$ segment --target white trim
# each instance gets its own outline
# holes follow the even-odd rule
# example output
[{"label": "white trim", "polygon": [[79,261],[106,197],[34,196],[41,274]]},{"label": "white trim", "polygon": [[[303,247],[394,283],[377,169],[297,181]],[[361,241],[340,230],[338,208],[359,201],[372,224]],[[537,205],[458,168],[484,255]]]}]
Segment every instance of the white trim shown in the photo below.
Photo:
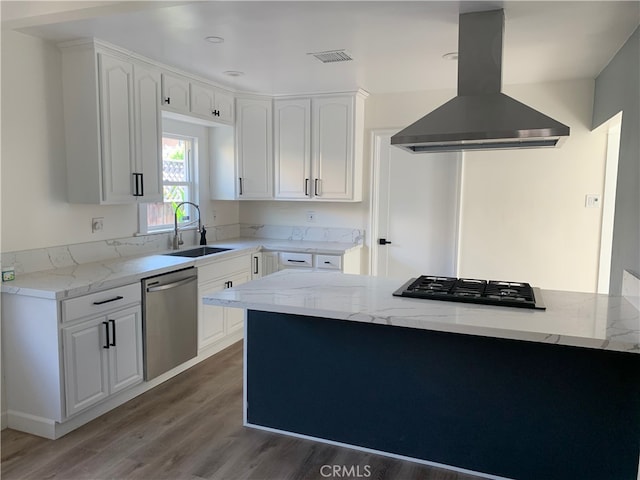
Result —
[{"label": "white trim", "polygon": [[607,122],[608,127],[604,187],[602,206],[601,231],[598,271],[597,293],[604,294],[609,294],[613,240],[613,233],[617,184],[620,138],[620,134],[622,118],[622,112],[619,112]]},{"label": "white trim", "polygon": [[458,203],[457,208],[456,231],[455,245],[456,255],[454,276],[458,277],[461,276],[461,268],[462,260],[461,262],[462,251],[461,240],[463,232],[463,216],[464,194],[464,180],[465,162],[466,160],[464,152],[461,152],[458,161],[458,168],[457,173],[458,177],[457,190],[457,201]]},{"label": "white trim", "polygon": [[8,416],[6,411],[5,411],[0,414],[0,430],[3,430],[7,428],[8,424]]},{"label": "white trim", "polygon": [[449,470],[465,474],[478,476],[484,478],[494,480],[515,480],[508,478],[461,468],[411,457],[395,454],[373,449],[353,445],[301,434],[281,430],[257,425],[253,424],[245,423],[246,427],[252,428],[269,432],[282,434],[287,436],[309,440],[331,445],[384,456],[404,461],[408,461],[416,463],[430,466]]},{"label": "white trim", "polygon": [[369,244],[368,266],[370,275],[377,276],[378,248],[376,240],[379,236],[378,215],[379,217],[379,183],[380,176],[381,137],[388,135],[392,135],[400,130],[401,128],[393,129],[378,129],[372,130],[371,135],[370,147],[371,153],[371,170],[369,190],[370,192],[370,201],[369,224],[365,235]]}]

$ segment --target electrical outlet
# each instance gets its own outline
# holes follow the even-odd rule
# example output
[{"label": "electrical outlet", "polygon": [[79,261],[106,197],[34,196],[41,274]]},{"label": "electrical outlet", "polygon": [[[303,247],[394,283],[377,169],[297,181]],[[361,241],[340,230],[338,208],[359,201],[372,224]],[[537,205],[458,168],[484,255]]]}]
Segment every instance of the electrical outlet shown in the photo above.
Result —
[{"label": "electrical outlet", "polygon": [[217,216],[217,212],[216,210],[212,210],[211,213],[211,223],[214,224],[216,223]]},{"label": "electrical outlet", "polygon": [[306,218],[307,222],[315,222],[316,217],[316,213],[313,211],[307,211],[306,214]]},{"label": "electrical outlet", "polygon": [[598,208],[600,205],[600,195],[598,194],[587,194],[585,197],[585,207],[588,208]]},{"label": "electrical outlet", "polygon": [[92,218],[92,233],[95,233],[103,230],[103,217],[100,217],[96,218]]}]

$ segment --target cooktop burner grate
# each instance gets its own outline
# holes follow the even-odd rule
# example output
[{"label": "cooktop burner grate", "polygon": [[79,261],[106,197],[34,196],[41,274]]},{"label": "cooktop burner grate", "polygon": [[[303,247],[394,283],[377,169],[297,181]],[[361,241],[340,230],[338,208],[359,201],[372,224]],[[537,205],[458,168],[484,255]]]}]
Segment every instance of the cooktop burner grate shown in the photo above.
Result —
[{"label": "cooktop burner grate", "polygon": [[539,309],[545,309],[539,289],[535,289],[527,283],[518,282],[492,281],[423,275],[406,283],[392,295],[415,298],[445,300],[449,301]]}]

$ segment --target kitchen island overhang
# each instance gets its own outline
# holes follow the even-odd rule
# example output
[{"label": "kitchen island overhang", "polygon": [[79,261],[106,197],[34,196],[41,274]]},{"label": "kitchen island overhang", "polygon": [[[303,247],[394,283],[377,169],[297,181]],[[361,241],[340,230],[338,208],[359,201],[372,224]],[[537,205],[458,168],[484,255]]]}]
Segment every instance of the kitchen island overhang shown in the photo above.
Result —
[{"label": "kitchen island overhang", "polygon": [[[488,478],[549,479],[636,479],[640,446],[640,360],[637,340],[640,333],[638,313],[624,298],[545,291],[546,312],[389,298],[398,281],[341,274],[282,272],[248,284],[212,295],[205,302],[248,309],[245,336],[245,424],[461,470],[481,473]],[[509,317],[516,331],[504,327]]]}]

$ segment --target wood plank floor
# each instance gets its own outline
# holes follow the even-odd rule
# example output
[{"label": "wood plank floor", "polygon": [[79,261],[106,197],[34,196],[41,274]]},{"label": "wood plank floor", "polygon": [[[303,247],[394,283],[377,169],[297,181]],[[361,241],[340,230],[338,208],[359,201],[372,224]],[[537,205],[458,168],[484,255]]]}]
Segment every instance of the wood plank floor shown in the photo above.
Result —
[{"label": "wood plank floor", "polygon": [[477,476],[466,475],[413,463],[242,427],[242,341],[238,343],[127,403],[57,440],[53,441],[11,430],[3,430],[1,437],[1,458],[0,471],[2,479],[148,479],[191,480],[206,479],[237,480],[326,479],[321,473],[322,465],[339,465],[359,467],[360,477],[356,475],[327,478],[369,478],[373,480],[421,479],[438,480],[480,480]]}]

